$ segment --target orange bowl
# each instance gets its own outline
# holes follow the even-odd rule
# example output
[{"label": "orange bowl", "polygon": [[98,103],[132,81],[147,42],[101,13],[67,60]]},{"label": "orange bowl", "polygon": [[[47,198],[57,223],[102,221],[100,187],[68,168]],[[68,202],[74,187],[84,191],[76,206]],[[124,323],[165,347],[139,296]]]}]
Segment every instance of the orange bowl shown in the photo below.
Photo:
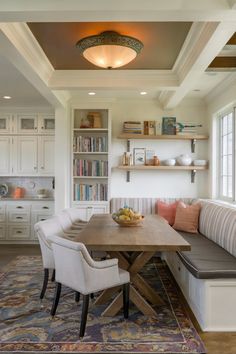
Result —
[{"label": "orange bowl", "polygon": [[116,218],[113,218],[114,221],[120,226],[124,227],[128,227],[141,226],[144,219],[144,217],[143,215],[141,219],[125,220],[120,220]]}]

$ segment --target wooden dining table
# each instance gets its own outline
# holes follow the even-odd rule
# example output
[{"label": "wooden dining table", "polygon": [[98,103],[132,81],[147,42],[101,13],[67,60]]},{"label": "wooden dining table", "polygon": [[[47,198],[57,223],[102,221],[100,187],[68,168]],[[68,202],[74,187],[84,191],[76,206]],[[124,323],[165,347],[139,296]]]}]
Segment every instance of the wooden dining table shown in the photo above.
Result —
[{"label": "wooden dining table", "polygon": [[[91,218],[85,228],[75,237],[75,241],[84,243],[90,251],[105,251],[113,258],[118,258],[120,268],[129,271],[131,280],[130,289],[130,299],[144,315],[153,316],[157,315],[155,307],[163,304],[163,300],[144,278],[140,273],[141,270],[150,259],[159,251],[166,251],[170,252],[181,251],[187,251],[191,249],[190,244],[178,233],[161,217],[157,215],[146,215],[140,226],[132,227],[122,227],[115,223],[110,214],[94,214]],[[103,316],[115,316],[123,306],[122,299],[122,293],[119,286],[114,288],[104,290],[96,300],[94,304],[104,304],[110,301],[103,313]]]}]

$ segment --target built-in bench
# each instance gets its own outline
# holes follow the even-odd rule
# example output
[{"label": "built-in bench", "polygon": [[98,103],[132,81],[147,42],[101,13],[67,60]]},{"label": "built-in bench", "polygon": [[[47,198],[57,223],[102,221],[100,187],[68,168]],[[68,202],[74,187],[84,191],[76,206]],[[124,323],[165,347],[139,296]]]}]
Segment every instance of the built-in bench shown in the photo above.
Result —
[{"label": "built-in bench", "polygon": [[[184,232],[179,232],[191,245],[191,251],[172,253],[174,252],[165,252],[163,256],[181,289],[197,319],[203,331],[236,331],[236,308],[235,304],[236,294],[236,209],[221,205],[213,201],[205,200],[200,200],[202,206],[199,219],[199,234],[192,234]],[[111,210],[112,212],[126,205],[130,206],[144,214],[154,214],[156,211],[157,198],[114,198],[111,202]],[[182,200],[186,203],[190,204],[197,201],[189,198]],[[177,199],[160,199],[166,202],[172,202]]]}]

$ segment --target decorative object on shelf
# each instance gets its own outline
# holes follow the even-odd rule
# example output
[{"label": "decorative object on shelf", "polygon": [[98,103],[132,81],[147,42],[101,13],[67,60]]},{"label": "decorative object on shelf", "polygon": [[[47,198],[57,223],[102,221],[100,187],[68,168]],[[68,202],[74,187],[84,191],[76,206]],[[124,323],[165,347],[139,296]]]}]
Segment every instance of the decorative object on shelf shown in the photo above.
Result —
[{"label": "decorative object on shelf", "polygon": [[123,66],[134,60],[137,55],[142,50],[143,46],[142,42],[135,38],[128,36],[120,34],[114,31],[105,31],[98,35],[89,36],[79,40],[76,45],[83,57],[93,64],[100,67],[109,69],[116,68]]},{"label": "decorative object on shelf", "polygon": [[89,119],[90,124],[90,128],[102,128],[101,117],[101,113],[99,112],[89,112],[87,116],[88,121]]},{"label": "decorative object on shelf", "polygon": [[92,128],[91,126],[91,122],[87,116],[86,118],[82,118],[81,120],[80,127],[81,129],[86,128],[84,129],[88,128]]},{"label": "decorative object on shelf", "polygon": [[162,162],[164,164],[162,165],[169,166],[174,166],[176,163],[176,159],[169,158],[167,159]]},{"label": "decorative object on shelf", "polygon": [[155,151],[153,150],[146,149],[145,152],[145,165],[153,165],[153,161],[155,153]]},{"label": "decorative object on shelf", "polygon": [[144,135],[155,135],[155,121],[144,121]]},{"label": "decorative object on shelf", "polygon": [[135,226],[141,226],[141,224],[144,218],[144,216],[140,214],[141,213],[135,211],[131,208],[127,206],[123,207],[125,208],[120,208],[118,212],[112,214],[112,217],[115,222],[121,226],[126,226],[130,227]]},{"label": "decorative object on shelf", "polygon": [[189,123],[185,122],[181,123],[182,122],[176,122],[175,126],[176,128],[176,134],[184,134],[182,135],[189,134],[197,134],[197,129],[195,128],[202,127],[202,124]]},{"label": "decorative object on shelf", "polygon": [[208,161],[207,160],[203,160],[197,159],[193,161],[193,165],[196,166],[207,166],[208,165]]},{"label": "decorative object on shelf", "polygon": [[125,121],[123,124],[123,131],[124,133],[133,134],[142,134],[142,123],[139,121]]},{"label": "decorative object on shelf", "polygon": [[167,135],[176,135],[176,117],[163,117],[162,120],[162,134]]},{"label": "decorative object on shelf", "polygon": [[134,148],[134,155],[133,153],[134,159],[134,165],[145,165],[145,148]]},{"label": "decorative object on shelf", "polygon": [[155,123],[155,135],[161,135],[162,133],[162,125],[161,121],[157,120]]},{"label": "decorative object on shelf", "polygon": [[0,198],[3,197],[5,197],[7,195],[8,191],[8,185],[6,184],[0,184]]},{"label": "decorative object on shelf", "polygon": [[153,165],[155,166],[159,166],[160,165],[160,161],[158,157],[157,156],[153,156]]},{"label": "decorative object on shelf", "polygon": [[181,155],[176,158],[177,162],[180,166],[187,166],[191,165],[192,161],[192,159],[189,155],[185,154],[183,154]]}]

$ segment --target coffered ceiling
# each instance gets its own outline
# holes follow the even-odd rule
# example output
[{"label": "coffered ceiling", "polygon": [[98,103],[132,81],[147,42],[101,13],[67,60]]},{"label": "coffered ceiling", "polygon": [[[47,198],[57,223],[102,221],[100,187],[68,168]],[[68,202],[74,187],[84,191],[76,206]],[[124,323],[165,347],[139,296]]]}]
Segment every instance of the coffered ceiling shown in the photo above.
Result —
[{"label": "coffered ceiling", "polygon": [[[28,85],[33,85],[32,93],[38,92],[42,103],[45,98],[54,107],[65,105],[69,98],[76,96],[85,98],[89,91],[95,91],[98,97],[139,97],[139,91],[143,90],[147,91],[147,96],[156,99],[166,109],[171,109],[180,103],[184,97],[189,96],[205,98],[223,83],[234,78],[236,65],[235,37],[236,27],[236,0],[120,0],[116,2],[108,0],[66,0],[62,1],[54,0],[35,2],[28,0],[12,0],[8,2],[0,2],[0,55],[9,63],[6,67],[0,60],[0,67],[2,71],[10,72],[9,65],[20,72],[21,78],[26,80]],[[99,33],[105,30],[114,30],[140,39],[144,45],[142,52],[133,62],[122,68],[113,70],[100,69],[89,63],[79,55],[75,45],[78,40],[86,36]],[[0,92],[3,92],[5,81],[14,88],[13,75],[4,76],[4,81],[0,80]],[[22,95],[25,87],[22,83]],[[213,75],[207,73],[214,71]]]}]

